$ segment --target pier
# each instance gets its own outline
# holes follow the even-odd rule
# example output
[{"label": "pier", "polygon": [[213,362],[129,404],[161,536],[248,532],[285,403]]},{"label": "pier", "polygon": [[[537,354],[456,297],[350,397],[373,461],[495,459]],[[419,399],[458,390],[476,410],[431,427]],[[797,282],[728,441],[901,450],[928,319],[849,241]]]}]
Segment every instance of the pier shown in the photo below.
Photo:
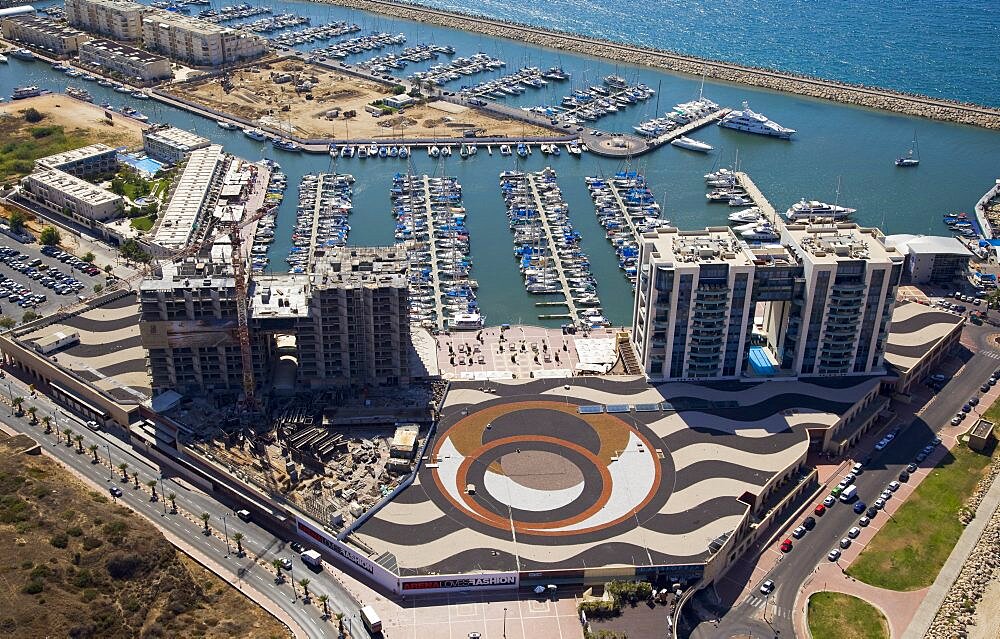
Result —
[{"label": "pier", "polygon": [[749,175],[743,172],[735,172],[737,182],[747,193],[749,197],[771,223],[777,226],[783,225],[783,220],[773,206],[762,193],[752,180]]},{"label": "pier", "polygon": [[[555,238],[549,218],[548,208],[543,200],[541,175],[531,172],[527,177],[527,182],[544,231],[549,251],[552,252],[555,244]],[[565,301],[564,303],[568,310],[568,315],[564,318],[574,320],[578,318],[578,311],[572,295],[561,257],[557,253],[548,258],[553,262]],[[559,314],[548,314],[543,317],[550,319],[564,319]]]},{"label": "pier", "polygon": [[652,139],[646,142],[650,149],[658,148],[672,141],[720,120],[731,112],[732,108],[723,108],[699,119],[695,120]]},{"label": "pier", "polygon": [[647,185],[644,176],[635,171],[624,170],[617,173],[611,178],[591,177],[586,178],[587,186],[595,205],[595,213],[601,226],[606,229],[606,235],[616,251],[620,267],[633,285],[637,275],[637,262],[642,234],[670,224],[668,220],[660,219],[660,208]]}]

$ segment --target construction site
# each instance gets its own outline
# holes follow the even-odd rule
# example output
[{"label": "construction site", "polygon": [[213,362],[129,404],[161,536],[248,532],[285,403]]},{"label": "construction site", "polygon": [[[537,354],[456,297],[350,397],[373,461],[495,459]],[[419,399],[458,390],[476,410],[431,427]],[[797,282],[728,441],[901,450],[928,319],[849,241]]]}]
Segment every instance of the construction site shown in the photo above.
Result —
[{"label": "construction site", "polygon": [[[367,79],[294,59],[261,62],[234,70],[224,76],[194,79],[173,85],[165,90],[218,112],[231,115],[303,139],[333,138],[342,139],[461,138],[466,130],[475,130],[480,137],[508,137],[520,139],[551,136],[551,131],[516,120],[497,117],[477,109],[442,101],[408,100],[395,94],[396,84]],[[403,101],[396,107],[375,104],[393,98]]]}]

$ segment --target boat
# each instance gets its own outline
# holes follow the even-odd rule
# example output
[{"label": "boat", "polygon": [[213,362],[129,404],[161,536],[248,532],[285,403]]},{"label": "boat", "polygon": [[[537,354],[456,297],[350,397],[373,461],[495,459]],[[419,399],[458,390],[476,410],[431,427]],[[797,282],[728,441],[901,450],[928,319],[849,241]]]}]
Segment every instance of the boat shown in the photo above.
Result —
[{"label": "boat", "polygon": [[455,330],[480,330],[483,326],[483,319],[480,313],[456,313],[448,320],[448,328]]},{"label": "boat", "polygon": [[450,146],[445,146],[440,149],[440,154],[445,157],[449,157],[452,155],[452,151]]},{"label": "boat", "polygon": [[783,139],[790,139],[797,131],[780,125],[761,114],[753,111],[749,108],[748,103],[744,100],[742,110],[733,110],[720,120],[719,126],[745,132],[762,135],[776,137]]},{"label": "boat", "polygon": [[499,149],[502,156],[508,156],[512,155],[512,151],[510,146],[506,144],[502,144]]},{"label": "boat", "polygon": [[516,148],[516,152],[518,156],[523,158],[528,155],[528,147],[523,143],[518,143]]},{"label": "boat", "polygon": [[911,145],[911,146],[906,155],[897,157],[895,161],[895,166],[900,167],[914,167],[919,165],[919,156],[917,146],[917,139],[915,133]]},{"label": "boat", "polygon": [[432,146],[428,148],[428,157],[436,158],[440,156],[440,149],[436,146]]},{"label": "boat", "polygon": [[688,150],[704,153],[712,151],[713,147],[706,143],[689,138],[685,136],[681,136],[671,141],[671,145]]},{"label": "boat", "polygon": [[27,49],[23,48],[18,48],[9,52],[9,55],[12,57],[23,60],[34,60],[35,56],[33,52]]},{"label": "boat", "polygon": [[360,145],[357,149],[357,157],[360,159],[365,159],[369,156],[368,147],[364,145]]},{"label": "boat", "polygon": [[0,63],[8,63],[8,58],[4,55],[0,54]]},{"label": "boat", "polygon": [[856,211],[856,209],[840,206],[835,204],[833,205],[814,200],[808,201],[803,198],[798,202],[792,205],[785,213],[786,219],[795,220],[817,218],[830,218],[836,220],[844,219],[848,217]]},{"label": "boat", "polygon": [[301,151],[301,147],[294,141],[281,138],[276,138],[272,140],[272,146],[277,149],[289,152],[297,152]]},{"label": "boat", "polygon": [[582,150],[580,146],[577,142],[574,142],[569,145],[569,150],[568,148],[570,154],[578,157],[582,156]]},{"label": "boat", "polygon": [[93,97],[89,92],[84,89],[71,86],[68,86],[65,91],[67,96],[86,102],[93,102]]},{"label": "boat", "polygon": [[746,240],[751,241],[773,241],[778,240],[780,236],[776,229],[770,223],[765,223],[754,226],[752,229],[741,232],[741,237]]},{"label": "boat", "polygon": [[87,73],[82,73],[79,78],[85,81],[92,82],[97,81],[97,76]]},{"label": "boat", "polygon": [[110,80],[106,79],[99,79],[97,82],[98,85],[102,87],[110,88],[114,87],[114,82]]},{"label": "boat", "polygon": [[737,212],[731,213],[728,218],[730,222],[741,223],[756,222],[761,219],[763,215],[759,208],[755,207],[751,207]]},{"label": "boat", "polygon": [[330,156],[333,157],[338,157],[341,153],[341,152],[337,147],[335,144],[330,144],[329,147],[328,151]]},{"label": "boat", "polygon": [[145,115],[133,108],[126,105],[121,107],[120,112],[121,114],[141,122],[145,122],[149,120],[148,116]]},{"label": "boat", "polygon": [[230,122],[219,120],[217,124],[219,128],[230,131],[235,130],[239,128],[236,124]]},{"label": "boat", "polygon": [[16,87],[12,94],[11,99],[16,100],[23,99],[42,95],[43,90],[36,86],[32,85],[33,86]]},{"label": "boat", "polygon": [[398,157],[402,159],[405,159],[409,157],[409,151],[407,147],[403,146],[399,148],[398,153]]},{"label": "boat", "polygon": [[260,141],[264,141],[267,137],[266,133],[262,130],[257,128],[248,128],[243,130],[244,135],[249,138],[253,140]]}]

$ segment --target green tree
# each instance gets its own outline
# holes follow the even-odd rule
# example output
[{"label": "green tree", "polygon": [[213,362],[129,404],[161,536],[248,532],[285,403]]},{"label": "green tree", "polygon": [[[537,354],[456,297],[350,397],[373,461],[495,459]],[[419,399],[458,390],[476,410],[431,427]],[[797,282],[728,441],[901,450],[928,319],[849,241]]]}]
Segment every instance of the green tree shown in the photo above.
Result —
[{"label": "green tree", "polygon": [[82,260],[88,263],[92,263],[96,258],[95,253],[89,251],[83,256]]},{"label": "green tree", "polygon": [[103,285],[99,283],[93,285],[93,290],[95,294],[99,294],[103,289]]},{"label": "green tree", "polygon": [[25,214],[19,210],[14,210],[9,217],[9,224],[12,230],[16,232],[20,232],[24,230],[24,225],[27,219]]},{"label": "green tree", "polygon": [[308,585],[311,583],[311,580],[307,578],[303,578],[298,581],[299,585],[303,588],[303,599],[308,601],[309,597]]},{"label": "green tree", "polygon": [[77,452],[80,454],[84,453],[83,442],[84,438],[82,435],[76,434],[73,439],[77,444]]},{"label": "green tree", "polygon": [[338,623],[338,637],[342,639],[345,636],[344,623],[345,614],[343,612],[339,612],[334,615]]},{"label": "green tree", "polygon": [[51,416],[46,415],[41,418],[41,421],[45,428],[45,433],[47,434],[51,432]]},{"label": "green tree", "polygon": [[36,424],[38,421],[36,416],[37,412],[37,408],[35,406],[31,406],[26,410],[30,417],[30,424]]},{"label": "green tree", "polygon": [[329,596],[325,594],[321,594],[316,598],[321,602],[323,611],[322,618],[325,619],[329,618],[329,608],[328,606]]},{"label": "green tree", "polygon": [[16,320],[8,316],[2,316],[0,319],[0,326],[4,329],[8,329],[13,328],[16,324]]},{"label": "green tree", "polygon": [[123,482],[128,482],[128,475],[127,470],[129,465],[127,462],[123,462],[118,465],[118,469],[122,472],[122,478]]},{"label": "green tree", "polygon": [[110,274],[112,273],[112,267],[110,264],[106,264],[103,270],[104,270],[105,273]]},{"label": "green tree", "polygon": [[23,413],[22,406],[25,401],[23,397],[17,396],[18,397],[13,397],[11,401],[12,405],[15,409],[16,414],[19,416]]},{"label": "green tree", "polygon": [[33,107],[31,107],[23,111],[25,121],[32,123],[38,123],[44,118],[43,114]]},{"label": "green tree", "polygon": [[176,498],[176,493],[171,492],[167,495],[171,503],[172,512],[177,513]]},{"label": "green tree", "polygon": [[67,447],[72,447],[72,438],[73,432],[71,428],[66,428],[61,432],[67,437]]},{"label": "green tree", "polygon": [[275,581],[279,583],[284,582],[284,576],[282,572],[282,562],[278,559],[274,559],[271,563],[276,572]]},{"label": "green tree", "polygon": [[158,498],[156,490],[157,480],[151,479],[146,482],[147,487],[151,489],[152,494],[151,497],[151,501],[156,501]]},{"label": "green tree", "polygon": [[33,321],[41,317],[39,314],[29,310],[24,313],[22,317],[22,323],[28,323]]},{"label": "green tree", "polygon": [[49,246],[55,246],[61,241],[61,235],[55,227],[50,225],[45,227],[44,227],[39,236],[39,242],[44,245]]},{"label": "green tree", "polygon": [[242,540],[244,539],[244,535],[240,532],[234,532],[233,538],[237,546],[237,554],[240,558],[244,555],[242,544]]},{"label": "green tree", "polygon": [[204,526],[204,535],[210,535],[209,521],[211,516],[208,512],[204,512],[199,516],[203,522]]},{"label": "green tree", "polygon": [[129,239],[122,243],[121,247],[119,249],[120,254],[127,260],[143,263],[147,263],[151,260],[151,256],[143,250],[139,244],[134,239]]},{"label": "green tree", "polygon": [[98,452],[99,448],[96,444],[91,444],[87,449],[92,453],[93,457],[93,464],[99,464]]}]

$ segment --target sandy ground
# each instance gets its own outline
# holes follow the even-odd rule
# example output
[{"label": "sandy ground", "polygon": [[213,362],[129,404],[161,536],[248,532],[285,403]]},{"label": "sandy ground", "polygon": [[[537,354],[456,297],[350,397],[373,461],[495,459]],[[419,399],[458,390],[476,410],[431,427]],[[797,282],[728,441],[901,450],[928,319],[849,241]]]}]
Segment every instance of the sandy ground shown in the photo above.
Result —
[{"label": "sandy ground", "polygon": [[[233,88],[227,94],[217,78],[185,86],[186,95],[211,108],[254,120],[273,128],[287,130],[291,125],[297,137],[355,139],[414,137],[461,137],[464,130],[472,128],[484,129],[481,135],[520,137],[552,135],[550,131],[515,121],[502,120],[462,106],[446,111],[424,105],[407,108],[404,114],[376,118],[363,109],[373,101],[392,95],[388,85],[364,80],[293,60],[288,60],[271,65],[241,69],[231,76]],[[294,81],[278,84],[271,81],[271,73],[287,72],[314,83],[313,99],[307,100],[304,93],[296,93]],[[335,109],[358,112],[353,119],[327,118],[327,113]]]},{"label": "sandy ground", "polygon": [[40,96],[11,102],[0,103],[0,112],[15,115],[31,106],[47,116],[40,124],[61,125],[68,132],[72,130],[82,130],[94,143],[102,142],[111,146],[127,146],[131,148],[141,147],[142,143],[141,131],[144,125],[134,120],[118,115],[110,122],[105,119],[102,107],[80,101],[61,94],[48,94]]},{"label": "sandy ground", "polygon": [[978,603],[975,618],[976,625],[969,628],[968,639],[1000,639],[1000,617],[997,613],[1000,608],[1000,579],[994,579],[988,586],[983,594],[982,600]]}]

